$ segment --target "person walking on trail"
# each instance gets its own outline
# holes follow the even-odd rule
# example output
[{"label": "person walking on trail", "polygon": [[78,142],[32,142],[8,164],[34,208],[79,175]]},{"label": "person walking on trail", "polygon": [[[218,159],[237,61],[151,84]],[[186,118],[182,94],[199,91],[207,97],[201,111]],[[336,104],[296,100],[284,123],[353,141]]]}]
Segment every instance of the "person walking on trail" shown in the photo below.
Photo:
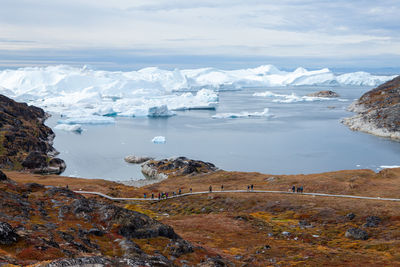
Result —
[{"label": "person walking on trail", "polygon": [[166,192],[166,200],[168,197],[168,192]]},{"label": "person walking on trail", "polygon": [[159,191],[158,196],[159,201],[161,198],[161,193]]},{"label": "person walking on trail", "polygon": [[303,193],[303,186],[300,186],[300,193]]},{"label": "person walking on trail", "polygon": [[252,185],[251,183],[251,191],[253,191],[254,187],[253,183]]},{"label": "person walking on trail", "polygon": [[293,184],[292,188],[292,192],[295,193],[296,192],[296,188]]},{"label": "person walking on trail", "polygon": [[151,198],[152,199],[154,199],[154,193],[152,193]]},{"label": "person walking on trail", "polygon": [[250,185],[247,186],[247,191],[251,190],[250,189]]},{"label": "person walking on trail", "polygon": [[147,196],[145,192],[144,194],[144,198],[148,197]]},{"label": "person walking on trail", "polygon": [[209,189],[210,194],[212,191],[212,186],[210,184]]},{"label": "person walking on trail", "polygon": [[222,184],[221,186],[221,191],[225,190],[224,189],[224,186]]},{"label": "person walking on trail", "polygon": [[181,188],[180,187],[178,193],[180,196],[182,192]]},{"label": "person walking on trail", "polygon": [[192,188],[190,188],[190,193],[192,193]]}]

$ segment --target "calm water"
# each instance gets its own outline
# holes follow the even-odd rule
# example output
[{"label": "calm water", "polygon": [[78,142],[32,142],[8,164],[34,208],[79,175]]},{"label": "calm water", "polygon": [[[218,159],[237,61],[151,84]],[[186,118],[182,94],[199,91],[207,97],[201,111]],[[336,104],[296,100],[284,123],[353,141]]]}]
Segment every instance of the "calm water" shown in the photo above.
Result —
[{"label": "calm water", "polygon": [[[151,156],[158,158],[181,156],[212,162],[224,170],[253,171],[274,174],[312,173],[345,169],[370,168],[375,170],[382,165],[400,165],[400,143],[362,133],[351,131],[340,123],[340,118],[353,115],[345,110],[349,104],[371,88],[363,87],[336,87],[330,88],[310,87],[262,88],[220,93],[220,103],[217,111],[201,110],[178,112],[177,116],[164,119],[132,118],[117,118],[115,125],[84,126],[85,130],[81,135],[57,130],[54,145],[60,152],[59,157],[66,161],[67,167],[64,175],[91,178],[102,178],[112,180],[122,180],[141,179],[140,166],[124,163],[124,157],[128,155]],[[300,96],[322,89],[330,89],[339,93],[348,102],[334,101],[323,101],[288,103],[273,103],[272,99],[252,96],[254,92],[271,91],[275,93],[288,94],[294,92]],[[212,114],[227,112],[260,112],[265,108],[269,108],[273,117],[265,118],[211,119]],[[150,139],[161,134],[166,137],[167,143],[162,145],[151,143]],[[57,119],[56,115],[46,122],[51,127],[55,125]]]}]

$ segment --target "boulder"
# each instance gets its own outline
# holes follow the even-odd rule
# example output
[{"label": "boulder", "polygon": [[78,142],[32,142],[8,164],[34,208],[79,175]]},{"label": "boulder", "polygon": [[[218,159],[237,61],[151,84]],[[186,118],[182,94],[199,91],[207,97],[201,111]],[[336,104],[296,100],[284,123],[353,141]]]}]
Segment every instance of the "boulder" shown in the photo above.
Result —
[{"label": "boulder", "polygon": [[365,231],[358,228],[351,228],[347,230],[345,234],[346,237],[349,238],[360,240],[367,240],[369,237],[367,233]]},{"label": "boulder", "polygon": [[331,98],[339,97],[339,93],[338,95],[336,92],[328,90],[324,90],[322,91],[321,91],[309,94],[306,96],[314,97]]},{"label": "boulder", "polygon": [[182,239],[178,239],[168,244],[167,247],[169,254],[175,257],[180,257],[181,255],[193,252],[193,246],[187,241]]},{"label": "boulder", "polygon": [[346,215],[346,218],[349,220],[353,220],[355,218],[355,214],[354,213],[350,213]]},{"label": "boulder", "polygon": [[375,216],[370,216],[366,218],[366,223],[362,226],[367,227],[377,227],[381,221],[381,219],[379,217]]},{"label": "boulder", "polygon": [[64,161],[65,160],[63,160],[59,158],[52,158],[49,162],[49,173],[51,169],[52,170],[54,171],[50,173],[58,174],[61,174],[66,169],[66,165]]},{"label": "boulder", "polygon": [[14,230],[11,226],[11,225],[5,222],[0,222],[0,244],[5,245],[11,245],[17,242],[19,238],[19,236]]},{"label": "boulder", "polygon": [[7,176],[1,171],[0,172],[0,181],[4,181],[8,180]]}]

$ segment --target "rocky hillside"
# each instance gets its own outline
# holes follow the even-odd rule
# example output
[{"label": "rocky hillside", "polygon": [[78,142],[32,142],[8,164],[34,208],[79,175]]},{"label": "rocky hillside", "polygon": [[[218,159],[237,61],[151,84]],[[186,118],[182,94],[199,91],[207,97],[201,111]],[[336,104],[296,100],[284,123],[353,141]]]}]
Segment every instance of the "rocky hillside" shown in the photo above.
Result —
[{"label": "rocky hillside", "polygon": [[353,130],[361,131],[379,136],[392,138],[393,139],[400,139],[400,76],[387,82],[372,90],[366,93],[358,100],[352,104],[349,108],[350,111],[357,112],[358,114],[352,117],[344,119],[343,123],[349,126]]},{"label": "rocky hillside", "polygon": [[0,167],[3,168],[19,170],[26,169],[39,173],[61,173],[65,168],[65,163],[60,159],[53,157],[58,153],[52,146],[52,141],[55,136],[52,130],[43,123],[46,118],[45,112],[40,108],[21,103],[16,102],[0,94]]},{"label": "rocky hillside", "polygon": [[[206,253],[204,249],[196,248],[176,234],[172,228],[155,220],[144,214],[138,212],[84,197],[71,191],[64,187],[46,187],[37,183],[19,184],[7,178],[1,171],[0,173],[0,266],[7,263],[19,265],[38,264],[34,266],[87,266],[83,264],[100,264],[98,266],[174,266],[182,261],[187,263],[191,261],[190,254],[199,263],[202,254],[204,258],[204,264],[213,260],[213,256]],[[199,265],[203,266],[215,266],[213,265]]]}]

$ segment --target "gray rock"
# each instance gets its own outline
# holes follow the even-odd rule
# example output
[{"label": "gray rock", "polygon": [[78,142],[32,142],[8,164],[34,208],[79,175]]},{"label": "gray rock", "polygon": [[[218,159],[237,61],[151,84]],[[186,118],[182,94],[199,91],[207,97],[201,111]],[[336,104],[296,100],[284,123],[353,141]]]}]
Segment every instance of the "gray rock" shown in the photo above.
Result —
[{"label": "gray rock", "polygon": [[366,223],[362,226],[367,227],[376,227],[380,224],[381,220],[379,217],[375,216],[370,216],[366,218]]},{"label": "gray rock", "polygon": [[349,238],[360,240],[367,240],[369,237],[367,233],[365,231],[358,228],[351,228],[347,230],[345,234],[346,237]]},{"label": "gray rock", "polygon": [[167,249],[169,250],[169,254],[176,257],[180,257],[181,255],[193,252],[193,246],[187,241],[182,239],[178,239],[178,240],[172,242],[167,245]]},{"label": "gray rock", "polygon": [[0,181],[4,181],[8,179],[6,175],[1,171],[0,172]]},{"label": "gray rock", "polygon": [[350,213],[346,215],[346,218],[349,220],[353,220],[355,218],[355,214],[354,213]]},{"label": "gray rock", "polygon": [[125,161],[129,163],[136,164],[140,164],[150,160],[152,160],[155,158],[149,157],[144,156],[144,157],[139,156],[135,156],[131,155],[133,156],[128,156],[124,158]]},{"label": "gray rock", "polygon": [[19,236],[12,227],[11,225],[5,222],[0,222],[0,244],[5,245],[11,245],[17,242],[19,238]]}]

